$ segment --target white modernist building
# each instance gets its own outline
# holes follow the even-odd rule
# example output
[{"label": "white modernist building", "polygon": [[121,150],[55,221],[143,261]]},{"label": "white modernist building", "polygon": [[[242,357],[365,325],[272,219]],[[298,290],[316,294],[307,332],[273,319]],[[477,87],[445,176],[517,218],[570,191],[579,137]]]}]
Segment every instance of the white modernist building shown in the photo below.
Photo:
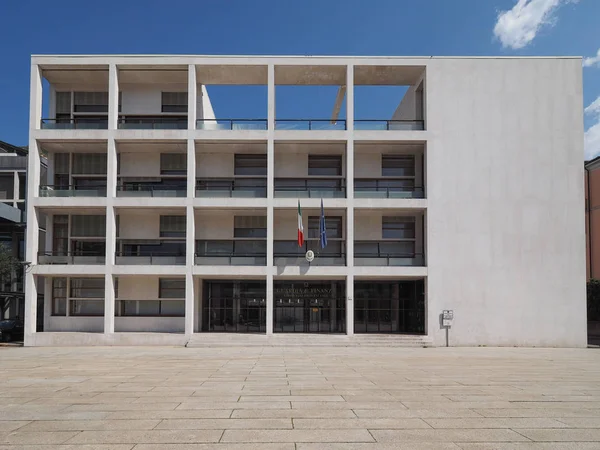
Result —
[{"label": "white modernist building", "polygon": [[[426,345],[446,345],[443,311],[452,311],[449,345],[586,346],[582,85],[581,58],[342,57],[238,56],[113,56],[32,56],[26,258],[31,264],[26,274],[26,345],[153,343],[183,343],[221,332],[266,334],[274,339],[286,333],[335,333],[357,339],[364,334],[407,335]],[[246,119],[216,117],[208,95],[214,85],[235,89],[234,85],[259,86],[264,95],[265,117]],[[337,87],[337,98],[324,118],[294,117],[277,114],[290,106],[281,103],[289,86]],[[405,89],[392,116],[364,120],[372,86],[388,86],[395,95]],[[48,155],[48,185],[40,183],[40,155]],[[321,200],[323,205],[328,245],[320,246]],[[300,247],[297,241],[299,202],[306,241]],[[316,255],[311,263],[304,257],[309,249]],[[43,317],[43,328],[35,327],[37,317]],[[45,301],[35,301],[42,291]]]}]

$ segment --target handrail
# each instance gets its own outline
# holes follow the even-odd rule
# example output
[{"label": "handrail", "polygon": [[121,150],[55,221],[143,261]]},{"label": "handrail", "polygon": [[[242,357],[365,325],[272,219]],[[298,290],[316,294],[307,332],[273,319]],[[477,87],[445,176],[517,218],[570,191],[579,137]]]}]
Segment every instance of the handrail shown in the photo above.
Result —
[{"label": "handrail", "polygon": [[[390,198],[394,192],[403,192],[414,193],[415,196],[422,197],[424,194],[424,187],[419,185],[404,185],[400,184],[396,185],[391,185],[391,183],[411,180],[411,178],[393,177],[380,178],[355,178],[354,191],[359,193],[362,192],[378,192],[385,193],[386,198]],[[365,182],[374,183],[374,186],[361,186],[357,184],[361,182]]]},{"label": "handrail", "polygon": [[118,120],[118,128],[121,129],[188,129],[188,123],[187,118],[171,117],[165,116],[167,117],[155,118],[131,117],[120,117]]},{"label": "handrail", "polygon": [[[339,178],[333,177],[329,178],[325,177],[305,178],[297,178],[279,177],[274,179],[275,190],[284,191],[309,190],[312,189],[329,189],[337,191],[345,191],[346,184],[344,178],[340,177]],[[277,186],[277,182],[299,182],[299,186]],[[337,186],[332,186],[329,184],[324,184],[327,181],[333,181],[339,184]]]},{"label": "handrail", "polygon": [[345,119],[337,120],[333,122],[329,119],[276,119],[275,124],[275,129],[278,130],[346,130],[347,128]]},{"label": "handrail", "polygon": [[[86,257],[90,258],[95,257],[98,264],[105,262],[105,251],[77,251],[73,252],[53,251],[45,251],[43,252],[38,252],[38,264],[75,264],[75,258],[79,258]],[[94,264],[87,259],[86,264]],[[44,261],[44,257],[49,258]]]},{"label": "handrail", "polygon": [[42,118],[40,125],[42,129],[108,129],[108,118],[84,117],[79,118],[62,118],[58,119],[52,118]]},{"label": "handrail", "polygon": [[267,130],[267,119],[198,119],[196,122],[196,129],[203,130]]},{"label": "handrail", "polygon": [[40,191],[61,190],[88,190],[107,189],[106,183],[101,185],[88,186],[68,185],[39,185]]},{"label": "handrail", "polygon": [[354,129],[357,130],[424,130],[424,120],[417,120],[373,119],[354,119]]},{"label": "handrail", "polygon": [[156,195],[159,193],[163,193],[169,191],[173,191],[181,194],[176,196],[183,197],[187,196],[187,185],[174,183],[172,184],[165,184],[159,185],[147,183],[137,183],[127,182],[127,185],[117,185],[117,196],[123,192],[134,194],[138,194],[149,193],[151,197],[157,196],[164,197],[164,195]]}]

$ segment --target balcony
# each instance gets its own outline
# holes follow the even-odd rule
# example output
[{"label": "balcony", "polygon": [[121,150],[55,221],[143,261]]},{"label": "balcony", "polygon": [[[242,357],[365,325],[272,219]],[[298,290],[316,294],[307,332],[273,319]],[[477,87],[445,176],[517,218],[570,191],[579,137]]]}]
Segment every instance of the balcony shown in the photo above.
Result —
[{"label": "balcony", "polygon": [[116,264],[121,265],[186,265],[186,256],[184,253],[173,251],[166,251],[164,252],[141,252],[137,254],[133,254],[129,252],[116,252]]},{"label": "balcony", "polygon": [[186,265],[185,238],[177,240],[169,239],[117,239],[116,264],[125,265]]},{"label": "balcony", "polygon": [[182,130],[187,129],[188,125],[187,118],[177,117],[121,117],[118,122],[118,128],[125,130]]},{"label": "balcony", "polygon": [[211,131],[216,130],[267,130],[267,119],[199,119],[196,123],[196,130],[209,130]]},{"label": "balcony", "polygon": [[275,197],[284,198],[346,198],[346,192],[345,181],[342,177],[330,178],[310,177],[312,178],[275,178],[274,182],[275,186]]},{"label": "balcony", "polygon": [[81,118],[67,119],[41,119],[41,129],[62,130],[73,130],[77,129],[94,130],[104,130],[108,128],[108,119],[105,117],[101,118],[95,117],[79,117]]},{"label": "balcony", "polygon": [[379,131],[383,130],[396,131],[407,131],[424,130],[424,120],[354,120],[354,130],[359,131]]},{"label": "balcony", "polygon": [[[287,265],[304,265],[309,264],[313,266],[346,266],[346,261],[345,242],[342,240],[334,240],[329,238],[327,246],[323,249],[320,248],[320,241],[316,239],[305,240],[304,245],[300,248],[297,241],[287,240],[278,240],[274,241],[274,263],[276,266]],[[305,258],[307,250],[312,250],[315,256],[314,260],[308,264]]]},{"label": "balcony", "polygon": [[267,179],[264,177],[251,178],[253,177],[243,177],[241,178],[198,178],[196,182],[196,197],[243,198],[266,198],[267,194]]},{"label": "balcony", "polygon": [[277,119],[275,123],[275,130],[318,130],[322,131],[341,130],[346,130],[346,120],[340,120],[332,121],[328,119]]},{"label": "balcony", "polygon": [[195,265],[237,265],[260,266],[266,265],[266,240],[238,239],[240,240],[196,240]]},{"label": "balcony", "polygon": [[[185,182],[177,182],[173,181],[169,182],[158,182],[128,181],[125,179],[121,179],[122,184],[117,187],[117,197],[187,197],[187,186]],[[136,180],[140,180],[140,178],[136,176]],[[148,178],[152,180],[156,180],[156,178]]]},{"label": "balcony", "polygon": [[402,240],[396,241],[387,240],[383,241],[372,241],[355,241],[354,246],[354,264],[357,266],[425,266],[425,262],[424,255],[414,251],[414,241],[409,240],[403,241]]},{"label": "balcony", "polygon": [[91,186],[71,185],[67,186],[61,185],[40,185],[39,192],[40,197],[106,197],[106,184],[100,184],[95,186]]},{"label": "balcony", "polygon": [[51,251],[49,252],[40,252],[38,255],[38,264],[59,265],[96,265],[105,264],[105,251],[79,251],[75,252]]},{"label": "balcony", "polygon": [[414,180],[402,178],[356,178],[354,181],[354,198],[424,198],[424,190],[422,186],[415,186]]}]

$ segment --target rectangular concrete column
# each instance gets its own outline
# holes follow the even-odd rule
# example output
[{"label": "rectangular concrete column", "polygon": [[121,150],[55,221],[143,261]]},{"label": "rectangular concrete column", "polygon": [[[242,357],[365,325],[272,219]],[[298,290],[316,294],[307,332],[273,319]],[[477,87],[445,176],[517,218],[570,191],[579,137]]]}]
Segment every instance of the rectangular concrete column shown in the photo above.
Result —
[{"label": "rectangular concrete column", "polygon": [[348,65],[347,68],[346,82],[347,86],[346,93],[347,97],[346,106],[346,113],[348,136],[346,144],[346,191],[347,203],[346,226],[346,253],[348,273],[353,275],[354,271],[354,177],[355,173],[354,164],[354,65]]},{"label": "rectangular concrete column", "polygon": [[195,65],[188,65],[188,130],[195,130],[196,126],[197,114],[197,91],[196,70]]},{"label": "rectangular concrete column", "polygon": [[196,158],[195,143],[192,137],[187,142],[187,196],[190,201],[195,198],[196,186]]},{"label": "rectangular concrete column", "polygon": [[193,276],[190,269],[186,274],[185,284],[186,288],[185,295],[185,336],[191,336],[194,331],[194,311],[195,289],[195,285]]},{"label": "rectangular concrete column", "polygon": [[354,335],[354,275],[348,275],[346,281],[346,296],[347,300],[346,303],[346,325],[347,335],[350,336]]},{"label": "rectangular concrete column", "polygon": [[274,296],[273,287],[273,274],[269,273],[266,279],[266,335],[273,335],[273,317],[274,309],[273,311],[274,304],[273,300]]},{"label": "rectangular concrete column", "polygon": [[105,275],[105,299],[104,322],[104,334],[110,334],[114,333],[115,329],[115,301],[114,278],[110,272]]},{"label": "rectangular concrete column", "polygon": [[118,72],[116,64],[109,64],[109,77],[108,120],[108,130],[116,130],[118,125],[118,111],[119,93]]},{"label": "rectangular concrete column", "polygon": [[[275,105],[274,64],[268,64],[268,120],[267,143],[267,249],[267,269],[268,273],[272,274],[273,266],[273,252],[274,230],[274,209],[273,205],[274,193],[274,165],[275,161],[274,142]],[[272,319],[271,321],[271,333],[272,331]],[[267,324],[267,331],[269,328],[269,324]],[[269,288],[267,285],[267,293]]]}]

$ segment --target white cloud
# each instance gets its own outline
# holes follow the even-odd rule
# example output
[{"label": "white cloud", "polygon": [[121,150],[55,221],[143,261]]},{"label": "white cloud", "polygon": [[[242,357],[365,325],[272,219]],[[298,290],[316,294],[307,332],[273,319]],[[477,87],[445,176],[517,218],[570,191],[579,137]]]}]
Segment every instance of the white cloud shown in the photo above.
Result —
[{"label": "white cloud", "polygon": [[585,113],[594,117],[595,123],[584,133],[585,160],[589,160],[592,159],[600,154],[600,95],[596,100],[586,107],[584,111]]},{"label": "white cloud", "polygon": [[507,11],[500,11],[497,22],[494,28],[494,34],[500,41],[503,47],[508,47],[514,49],[519,49],[525,47],[534,39],[542,27],[554,25],[556,19],[555,14],[558,8],[565,3],[580,1],[578,0],[518,0],[515,6],[511,9]]},{"label": "white cloud", "polygon": [[596,66],[600,67],[600,50],[599,48],[595,57],[588,57],[583,59],[583,66],[585,67],[589,67]]}]

